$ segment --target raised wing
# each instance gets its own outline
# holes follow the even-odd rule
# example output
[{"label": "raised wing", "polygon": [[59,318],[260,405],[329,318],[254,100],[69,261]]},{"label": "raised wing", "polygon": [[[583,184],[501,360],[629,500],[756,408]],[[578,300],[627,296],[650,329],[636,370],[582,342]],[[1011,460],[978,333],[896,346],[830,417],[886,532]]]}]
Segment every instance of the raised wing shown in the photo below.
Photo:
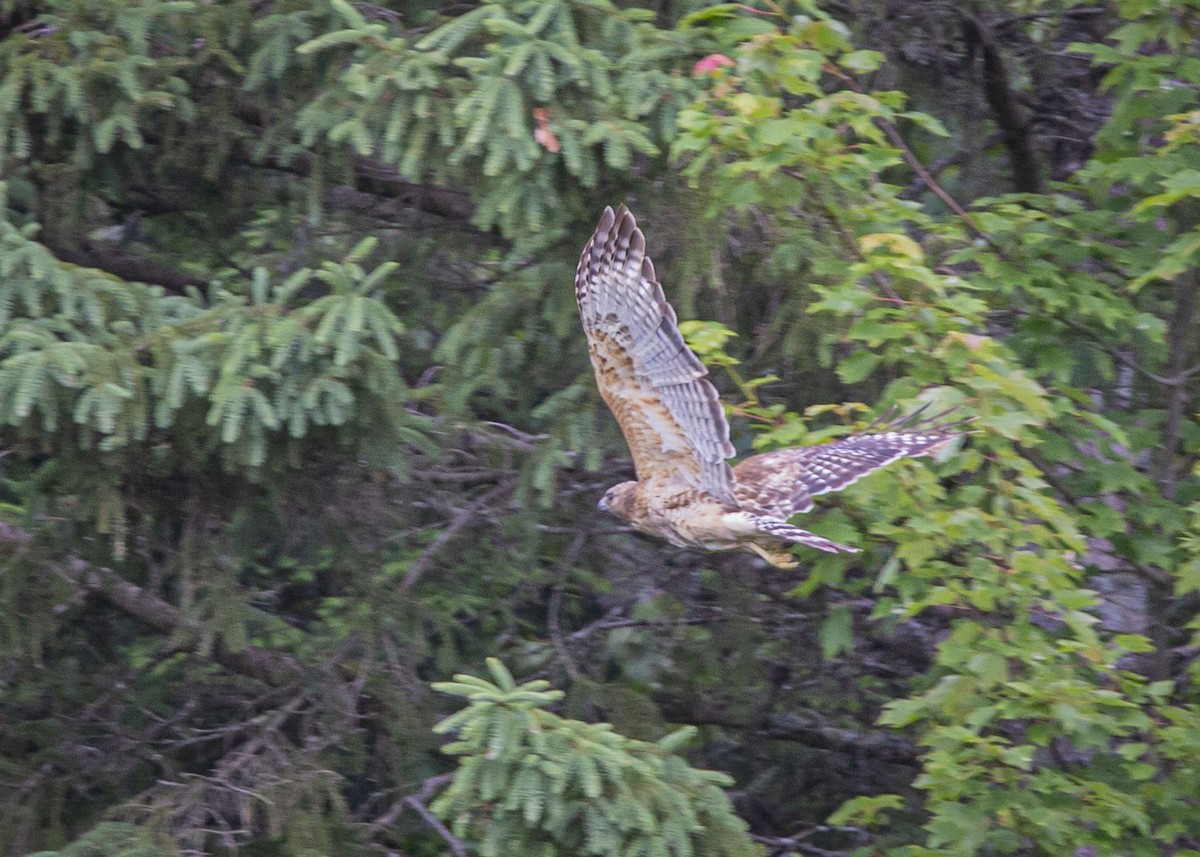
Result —
[{"label": "raised wing", "polygon": [[628,443],[639,480],[681,481],[733,503],[732,476],[726,460],[734,454],[728,427],[715,388],[706,380],[707,370],[685,344],[676,326],[676,316],[657,281],[652,261],[645,256],[645,240],[632,215],[622,205],[615,213],[607,206],[593,235],[582,252],[575,279],[577,301],[600,393],[616,418]]},{"label": "raised wing", "polygon": [[901,458],[929,455],[959,435],[958,429],[966,420],[935,424],[949,412],[919,421],[920,411],[877,429],[869,427],[865,432],[820,445],[779,450],[752,456],[732,468],[736,483],[735,491],[740,506],[749,512],[785,519],[812,509],[812,496],[841,490],[869,474]]}]

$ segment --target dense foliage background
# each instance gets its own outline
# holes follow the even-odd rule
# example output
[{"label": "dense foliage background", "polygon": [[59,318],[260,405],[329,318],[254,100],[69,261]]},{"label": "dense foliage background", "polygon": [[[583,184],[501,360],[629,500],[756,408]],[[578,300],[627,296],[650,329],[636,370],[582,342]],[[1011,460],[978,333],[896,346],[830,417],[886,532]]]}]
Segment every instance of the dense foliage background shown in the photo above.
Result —
[{"label": "dense foliage background", "polygon": [[[0,852],[78,857],[228,853],[251,855],[978,855],[1200,855],[1200,417],[1200,3],[1195,0],[1013,0],[611,4],[605,0],[368,3],[345,0],[3,0],[0,4],[0,493]],[[823,441],[895,406],[959,406],[978,431],[943,461],[899,464],[822,503],[804,526],[865,549],[854,556],[800,554],[800,572],[767,568],[751,555],[698,555],[639,538],[594,511],[602,488],[631,474],[625,448],[591,381],[570,287],[577,254],[604,205],[626,200],[639,217],[671,300],[696,350],[713,365],[742,451]]]}]

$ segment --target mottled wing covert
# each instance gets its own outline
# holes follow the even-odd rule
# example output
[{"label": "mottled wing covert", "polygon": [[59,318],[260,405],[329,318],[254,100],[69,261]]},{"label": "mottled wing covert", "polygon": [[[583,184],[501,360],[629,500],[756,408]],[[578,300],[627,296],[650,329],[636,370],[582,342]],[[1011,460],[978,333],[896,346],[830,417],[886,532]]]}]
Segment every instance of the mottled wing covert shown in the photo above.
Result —
[{"label": "mottled wing covert", "polygon": [[657,281],[652,261],[645,256],[645,240],[632,215],[622,205],[615,213],[607,206],[593,235],[582,252],[575,279],[577,299],[599,390],[618,421],[629,446],[639,480],[681,481],[723,499],[733,500],[732,476],[726,460],[734,454],[728,427],[715,388],[706,380],[707,370],[685,344],[676,324],[676,316]]},{"label": "mottled wing covert", "polygon": [[793,515],[809,511],[813,506],[812,497],[806,486],[801,473],[803,465],[795,454],[804,451],[800,449],[785,449],[749,457],[732,468],[735,481],[735,495],[740,508],[758,515],[786,520]]},{"label": "mottled wing covert", "polygon": [[812,496],[841,490],[869,474],[901,458],[925,456],[934,452],[959,434],[956,430],[963,421],[940,425],[930,425],[945,414],[917,422],[916,413],[880,430],[865,432],[820,445],[779,450],[752,456],[739,463],[732,471],[737,482],[736,493],[741,507],[753,513],[785,519],[812,509]]}]

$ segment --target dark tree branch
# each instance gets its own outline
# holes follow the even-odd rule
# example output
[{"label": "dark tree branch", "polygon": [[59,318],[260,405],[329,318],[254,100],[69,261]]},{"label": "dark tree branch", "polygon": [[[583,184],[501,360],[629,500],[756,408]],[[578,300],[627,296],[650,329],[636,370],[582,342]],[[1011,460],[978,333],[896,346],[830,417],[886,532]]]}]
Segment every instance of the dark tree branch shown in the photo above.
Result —
[{"label": "dark tree branch", "polygon": [[414,809],[426,824],[439,834],[456,857],[466,857],[468,852],[466,847],[428,808],[425,803],[416,796],[410,796],[404,799],[407,805]]},{"label": "dark tree branch", "polygon": [[388,828],[395,823],[406,807],[411,805],[406,802],[413,797],[425,804],[435,793],[452,782],[455,776],[454,771],[429,777],[423,782],[420,790],[414,795],[407,795],[398,799],[390,806],[388,810],[367,825],[367,829],[373,834]]},{"label": "dark tree branch", "polygon": [[[466,192],[413,181],[403,176],[390,166],[370,158],[355,156],[353,163],[353,188],[361,192],[394,200],[401,204],[446,220],[468,223],[474,215],[474,206]],[[244,153],[237,157],[242,163],[291,173],[299,176],[308,177],[314,169],[314,156],[308,153],[298,154],[286,159],[256,158]],[[261,105],[248,98],[240,98],[233,111],[246,124],[259,129],[264,129],[280,121]]]},{"label": "dark tree branch", "polygon": [[919,764],[923,754],[919,748],[893,735],[881,732],[859,732],[822,723],[815,715],[806,716],[790,713],[785,715],[773,715],[768,718],[768,725],[760,731],[764,736],[778,740],[795,741],[815,748],[844,753],[861,754],[881,761],[904,765],[915,766]]},{"label": "dark tree branch", "polygon": [[[183,648],[192,648],[199,644],[203,630],[199,622],[188,618],[176,607],[121,577],[110,569],[93,565],[78,557],[71,557],[52,567],[82,593],[100,596],[117,608],[163,634],[174,635],[182,632],[189,637]],[[219,637],[212,647],[211,658],[231,671],[276,686],[289,684],[305,673],[302,665],[287,655],[257,646],[247,646],[238,650],[230,649]],[[30,546],[34,536],[28,531],[0,521],[0,540],[18,548]]]},{"label": "dark tree branch", "polygon": [[988,26],[972,13],[962,13],[963,27],[968,46],[980,50],[983,61],[983,80],[984,94],[997,124],[1003,133],[1005,145],[1010,155],[1015,191],[1027,193],[1041,193],[1041,185],[1039,163],[1032,144],[1029,124],[1015,94],[1010,88],[1008,71],[1002,54]]},{"label": "dark tree branch", "polygon": [[[352,188],[333,186],[327,196],[333,206],[358,210],[373,208],[369,200],[386,201],[390,206],[412,209],[467,228],[474,214],[474,206],[468,194],[459,190],[408,180],[388,165],[368,158],[356,157],[352,165]],[[157,285],[174,294],[184,294],[191,287],[204,287],[207,281],[178,270],[129,253],[116,244],[107,246],[69,234],[58,235],[56,230],[46,229],[39,240],[62,261],[103,271],[125,280]],[[190,211],[190,201],[186,192],[172,192],[158,186],[144,186],[137,189],[136,209],[152,214],[173,214]],[[313,155],[306,153],[279,160],[273,157],[257,158],[244,153],[235,155],[236,162],[244,166],[309,177],[315,169]],[[236,111],[239,118],[260,130],[272,121],[265,112],[251,105],[242,104]],[[146,139],[153,144],[160,143],[151,132]]]},{"label": "dark tree branch", "polygon": [[755,723],[723,709],[718,705],[695,705],[669,701],[660,701],[659,706],[666,719],[672,722],[690,725],[713,725],[736,730],[750,731],[769,739],[796,742],[812,748],[864,756],[880,761],[909,766],[917,766],[922,756],[920,748],[892,735],[880,732],[858,732],[826,724],[816,714],[810,713],[770,714],[762,723]]},{"label": "dark tree branch", "polygon": [[432,540],[421,555],[410,566],[400,588],[402,592],[410,590],[432,566],[435,557],[442,547],[454,540],[464,528],[478,520],[479,513],[490,503],[510,490],[511,482],[506,480],[458,511],[451,523]]},{"label": "dark tree branch", "polygon": [[931,178],[936,179],[949,167],[963,164],[975,153],[972,149],[960,149],[949,156],[932,163],[922,172],[918,172],[916,178],[902,191],[898,194],[899,198],[907,200],[917,199],[928,187],[927,181]]},{"label": "dark tree branch", "polygon": [[1174,383],[1170,385],[1164,428],[1162,457],[1159,472],[1159,480],[1163,496],[1169,499],[1175,499],[1178,479],[1178,449],[1184,413],[1189,400],[1188,379],[1194,370],[1186,368],[1189,361],[1189,348],[1197,306],[1197,294],[1200,289],[1200,272],[1193,270],[1177,279],[1174,288],[1174,309],[1168,325],[1167,338],[1169,349],[1167,375]]},{"label": "dark tree branch", "polygon": [[824,849],[807,842],[801,837],[771,837],[752,834],[751,838],[755,842],[767,848],[771,857],[796,853],[808,854],[817,857],[847,857],[853,852],[847,851]]},{"label": "dark tree branch", "polygon": [[995,250],[1000,250],[993,239],[977,226],[967,211],[943,188],[939,185],[933,176],[915,155],[896,127],[884,119],[877,119],[876,123],[900,151],[905,160],[917,175],[920,182],[938,197],[967,227],[974,236],[985,241]]},{"label": "dark tree branch", "polygon": [[45,234],[42,240],[47,248],[58,258],[67,263],[100,270],[125,280],[161,286],[172,294],[184,294],[189,287],[204,287],[205,281],[182,272],[129,254],[117,246],[105,247],[87,242],[78,247],[68,247],[53,240]]},{"label": "dark tree branch", "polygon": [[[995,250],[1000,253],[1000,248],[990,236],[977,226],[966,210],[943,188],[936,181],[933,174],[920,160],[908,145],[900,131],[889,121],[878,117],[873,120],[875,125],[882,130],[899,150],[904,159],[917,175],[920,185],[926,187],[938,197],[967,227],[972,234],[988,243]],[[833,72],[843,83],[856,92],[861,92],[862,88],[852,76],[837,71]],[[803,178],[801,174],[792,170],[783,170],[785,174],[799,179]]]},{"label": "dark tree branch", "polygon": [[[193,646],[201,638],[201,627],[198,622],[185,618],[179,609],[120,577],[110,569],[90,565],[77,558],[69,560],[64,570],[69,578],[87,592],[99,595],[123,611],[165,634],[175,634],[182,630],[191,634]],[[301,665],[289,656],[257,646],[247,646],[239,650],[230,649],[219,637],[213,644],[212,657],[218,663],[234,672],[277,686],[295,681],[304,671]]]}]

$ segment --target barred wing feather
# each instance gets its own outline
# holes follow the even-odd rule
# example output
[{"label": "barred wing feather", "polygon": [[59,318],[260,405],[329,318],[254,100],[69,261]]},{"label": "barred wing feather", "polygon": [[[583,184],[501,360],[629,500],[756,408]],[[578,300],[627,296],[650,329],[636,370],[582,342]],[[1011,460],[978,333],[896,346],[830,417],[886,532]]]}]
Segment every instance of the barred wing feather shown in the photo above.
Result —
[{"label": "barred wing feather", "polygon": [[902,458],[930,455],[958,435],[954,430],[964,421],[932,426],[943,414],[917,422],[916,413],[880,430],[857,434],[822,445],[778,450],[753,456],[742,461],[733,470],[739,504],[748,511],[784,519],[811,510],[814,496],[842,490],[867,475]]},{"label": "barred wing feather", "polygon": [[575,281],[577,300],[600,393],[617,419],[631,451],[639,481],[682,482],[734,503],[732,475],[726,460],[734,454],[727,424],[715,389],[706,378],[707,370],[687,347],[677,327],[676,316],[657,281],[652,261],[646,257],[644,237],[633,216],[622,206],[615,212],[607,206],[579,261]]}]

